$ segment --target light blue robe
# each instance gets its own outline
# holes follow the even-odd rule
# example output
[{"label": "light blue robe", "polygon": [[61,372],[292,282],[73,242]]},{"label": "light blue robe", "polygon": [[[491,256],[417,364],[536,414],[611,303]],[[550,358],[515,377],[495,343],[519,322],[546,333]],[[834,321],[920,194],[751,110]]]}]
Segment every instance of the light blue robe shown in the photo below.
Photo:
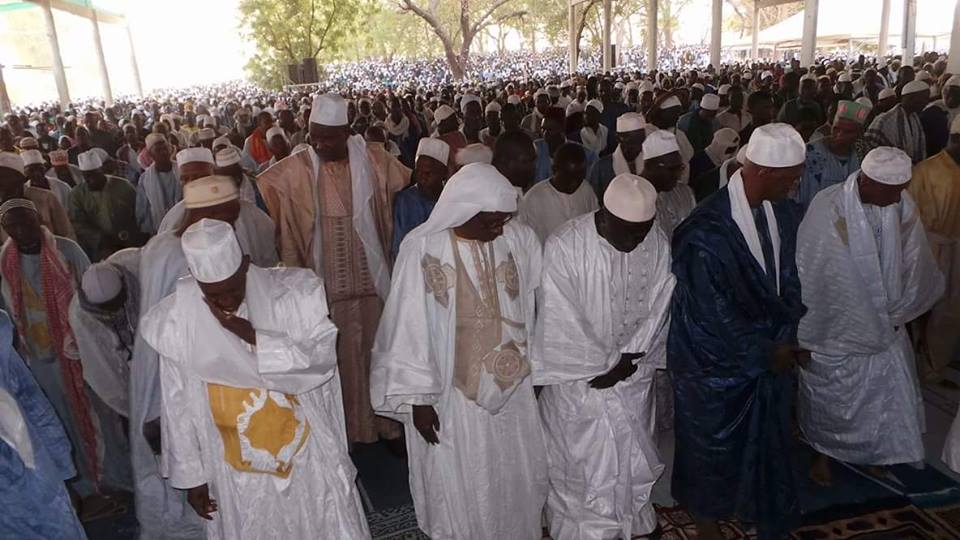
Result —
[{"label": "light blue robe", "polygon": [[792,198],[799,203],[806,209],[816,194],[827,187],[844,182],[849,176],[860,168],[860,161],[854,148],[846,157],[838,156],[828,149],[825,140],[821,139],[808,144],[807,149],[804,172],[797,191]]}]

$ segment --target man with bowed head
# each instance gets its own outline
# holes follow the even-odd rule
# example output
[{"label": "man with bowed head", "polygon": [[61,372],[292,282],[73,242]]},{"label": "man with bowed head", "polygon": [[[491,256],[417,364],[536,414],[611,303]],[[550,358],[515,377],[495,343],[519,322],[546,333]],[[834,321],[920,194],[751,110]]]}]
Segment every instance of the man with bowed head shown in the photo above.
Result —
[{"label": "man with bowed head", "polygon": [[756,128],[747,147],[745,166],[734,174],[727,186],[701,203],[675,231],[673,241],[673,270],[677,283],[673,298],[667,363],[675,390],[676,452],[672,486],[672,496],[692,513],[702,539],[722,539],[717,520],[733,518],[757,522],[760,538],[780,538],[787,532],[799,510],[790,462],[792,379],[788,372],[803,356],[797,345],[797,326],[804,312],[794,255],[800,215],[799,205],[786,199],[801,176],[806,147],[798,132],[786,124],[775,123]]}]

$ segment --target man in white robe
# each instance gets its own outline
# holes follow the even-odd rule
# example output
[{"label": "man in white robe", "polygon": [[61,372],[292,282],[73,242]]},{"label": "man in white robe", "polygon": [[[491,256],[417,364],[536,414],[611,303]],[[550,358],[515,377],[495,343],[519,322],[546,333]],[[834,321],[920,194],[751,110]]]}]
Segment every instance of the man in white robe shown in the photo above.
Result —
[{"label": "man in white robe", "polygon": [[647,135],[643,143],[642,155],[644,162],[642,175],[654,186],[658,193],[656,201],[657,207],[657,221],[668,238],[672,238],[673,232],[676,228],[692,211],[696,204],[693,190],[686,184],[679,183],[684,167],[684,160],[676,136],[668,130],[657,130]]},{"label": "man in white robe", "polygon": [[533,229],[541,242],[545,242],[554,231],[570,219],[598,209],[597,196],[585,178],[587,170],[586,157],[583,146],[572,143],[563,143],[553,156],[553,174],[546,182],[538,182],[524,195],[519,204],[518,219]]},{"label": "man in white robe", "polygon": [[207,520],[206,539],[236,540],[271,538],[307,539],[312,538],[362,539],[370,537],[355,481],[356,471],[348,456],[336,356],[337,330],[328,317],[323,282],[311,270],[290,268],[265,269],[249,264],[230,223],[205,218],[187,228],[180,241],[191,275],[178,281],[175,292],[145,314],[141,326],[142,337],[161,354],[163,457],[171,486],[188,492],[187,501],[198,515]]},{"label": "man in white robe", "polygon": [[375,411],[404,421],[412,493],[420,528],[434,540],[467,539],[540,540],[541,516],[547,489],[545,452],[527,356],[527,344],[533,333],[535,293],[541,270],[541,247],[532,229],[509,218],[516,211],[518,190],[490,164],[468,164],[449,180],[428,221],[410,233],[401,245],[389,295],[374,346],[371,373],[371,399]]},{"label": "man in white robe", "polygon": [[555,540],[580,539],[635,538],[653,533],[658,524],[651,500],[653,486],[664,469],[655,446],[655,370],[665,368],[669,306],[675,282],[672,272],[669,239],[655,221],[657,193],[653,185],[637,175],[623,174],[613,180],[605,193],[603,210],[573,219],[557,231],[546,244],[533,358],[534,384],[546,386],[539,399],[551,479],[547,508],[551,535]]},{"label": "man in white robe", "polygon": [[815,458],[810,477],[822,484],[830,484],[829,458],[868,466],[923,462],[923,402],[918,382],[913,349],[905,325],[929,310],[942,294],[945,286],[911,196],[904,191],[911,177],[911,158],[899,148],[878,147],[867,154],[860,169],[844,182],[824,189],[814,198],[799,228],[796,255],[804,304],[808,311],[799,323],[798,337],[800,346],[811,351],[811,361],[800,370],[798,412],[799,424],[807,440],[820,455]]},{"label": "man in white robe", "polygon": [[[151,235],[156,234],[158,227],[165,213],[182,198],[181,180],[179,176],[178,168],[191,161],[204,161],[204,149],[184,149],[177,157],[177,163],[173,164],[170,146],[162,135],[154,133],[146,137],[146,148],[153,162],[141,175],[137,185],[136,214],[141,231]],[[211,153],[206,149],[206,154]],[[211,156],[209,162],[213,161]]]},{"label": "man in white robe", "polygon": [[[131,365],[130,436],[134,468],[138,518],[142,535],[148,538],[163,538],[162,534],[170,534],[177,538],[195,538],[203,534],[199,521],[185,505],[183,493],[174,490],[160,477],[156,456],[161,451],[156,441],[159,437],[160,393],[157,352],[138,335]],[[232,223],[239,231],[252,229],[241,221],[237,187],[231,178],[213,176],[191,181],[184,185],[184,203],[186,213],[180,227],[152,238],[142,250],[139,276],[141,281],[140,310],[141,316],[173,291],[177,280],[189,273],[180,242],[180,234],[191,224],[203,218],[212,218]],[[259,237],[249,237],[237,232],[240,245],[258,267],[271,267],[277,263],[277,252],[271,236],[264,244],[258,243]]]}]

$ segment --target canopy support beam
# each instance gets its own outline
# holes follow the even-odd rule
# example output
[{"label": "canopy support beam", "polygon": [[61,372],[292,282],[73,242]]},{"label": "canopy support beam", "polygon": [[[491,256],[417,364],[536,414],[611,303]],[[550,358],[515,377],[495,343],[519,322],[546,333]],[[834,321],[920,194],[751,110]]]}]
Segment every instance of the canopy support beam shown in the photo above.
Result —
[{"label": "canopy support beam", "polygon": [[960,0],[958,0],[954,12],[953,24],[950,43],[947,72],[954,74],[960,74]]},{"label": "canopy support beam", "polygon": [[719,71],[721,59],[722,35],[722,26],[723,16],[722,14],[723,0],[713,0],[712,5],[711,40],[710,51],[710,62],[713,66],[715,70]]},{"label": "canopy support beam", "polygon": [[916,0],[904,0],[904,8],[902,42],[903,51],[902,56],[902,65],[912,66],[916,43]]},{"label": "canopy support beam", "polygon": [[611,48],[612,42],[611,36],[612,16],[612,0],[603,0],[602,11],[602,26],[603,68],[604,72],[609,72],[613,66],[613,57]]},{"label": "canopy support beam", "polygon": [[886,54],[889,47],[888,43],[889,37],[889,23],[891,8],[891,0],[883,0],[881,12],[881,20],[880,33],[878,37],[878,56],[882,59]]},{"label": "canopy support beam", "polygon": [[758,1],[755,0],[753,7],[752,34],[751,53],[750,58],[755,61],[759,59],[759,41],[760,21],[759,21],[761,6]]},{"label": "canopy support beam", "polygon": [[808,67],[814,64],[816,47],[818,9],[819,0],[805,0],[802,39],[801,54],[800,63],[801,67]]},{"label": "canopy support beam", "polygon": [[658,41],[657,21],[658,17],[658,0],[648,0],[647,13],[647,71],[655,70],[657,65]]},{"label": "canopy support beam", "polygon": [[107,107],[113,107],[113,98],[111,85],[103,48],[99,25],[96,10],[90,9],[90,20],[92,25],[94,46],[99,68],[101,81],[101,86],[104,100]]},{"label": "canopy support beam", "polygon": [[54,17],[49,0],[45,0],[40,4],[43,12],[47,35],[53,62],[53,71],[58,92],[60,104],[65,111],[70,104],[70,99],[68,85],[61,55]]}]

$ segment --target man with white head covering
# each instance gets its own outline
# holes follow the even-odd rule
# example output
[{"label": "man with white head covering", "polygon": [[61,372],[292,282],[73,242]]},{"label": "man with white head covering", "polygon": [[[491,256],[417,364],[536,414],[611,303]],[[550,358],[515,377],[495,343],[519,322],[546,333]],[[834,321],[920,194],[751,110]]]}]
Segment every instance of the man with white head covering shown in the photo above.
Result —
[{"label": "man with white head covering", "polygon": [[539,398],[551,480],[547,506],[551,537],[558,539],[599,538],[635,538],[653,533],[658,524],[650,496],[653,487],[663,470],[655,439],[654,372],[665,367],[670,301],[675,281],[670,271],[670,242],[655,221],[658,194],[654,186],[639,176],[627,173],[616,177],[605,192],[603,208],[568,221],[546,242],[533,360],[534,384],[546,386]]},{"label": "man with white head covering", "polygon": [[[156,234],[160,224],[167,212],[182,199],[182,184],[193,178],[212,175],[213,157],[211,150],[205,147],[185,148],[176,154],[176,166],[164,171],[159,167],[170,158],[163,159],[168,147],[164,141],[152,146],[151,155],[156,157],[153,165],[145,170],[137,185],[137,208],[138,222],[143,232],[151,235]],[[180,176],[184,171],[190,178],[186,180]]]},{"label": "man with white head covering", "polygon": [[892,88],[884,88],[879,91],[876,106],[878,114],[891,110],[898,102],[898,97],[896,91]]},{"label": "man with white head covering", "polygon": [[475,143],[466,146],[458,151],[455,160],[458,168],[471,163],[484,163],[488,164],[492,163],[493,155],[493,151],[492,147],[479,143]]},{"label": "man with white head covering", "polygon": [[709,145],[713,138],[713,134],[721,127],[717,115],[720,110],[720,97],[715,94],[705,94],[701,99],[697,109],[683,115],[678,119],[677,128],[685,134],[695,153],[703,150]]},{"label": "man with white head covering", "polygon": [[876,116],[858,143],[858,153],[862,158],[871,149],[882,146],[888,146],[904,150],[915,164],[926,158],[926,140],[924,130],[918,114],[925,108],[930,98],[929,87],[925,82],[913,80],[903,86],[899,103],[891,109]]},{"label": "man with white head covering", "polygon": [[20,353],[29,360],[30,370],[56,411],[72,444],[78,475],[68,484],[83,500],[82,517],[117,511],[117,502],[101,495],[101,488],[129,489],[130,472],[126,445],[119,416],[105,405],[84,381],[83,369],[68,316],[69,306],[83,274],[90,263],[76,242],[53,234],[41,224],[35,206],[28,199],[16,198],[0,204],[0,224],[9,236],[0,250],[0,294],[17,330]]},{"label": "man with white head covering", "polygon": [[[251,257],[254,264],[263,267],[272,267],[278,261],[271,221],[265,216],[269,228],[251,221],[239,199],[238,187],[230,177],[210,176],[184,183],[183,213],[174,229],[162,232],[150,240],[142,250],[139,270],[140,284],[140,316],[144,314],[174,290],[177,280],[189,272],[180,241],[184,229],[204,218],[217,219],[234,225],[241,248]],[[161,478],[162,469],[158,471],[157,456],[160,452],[160,387],[157,352],[139,336],[135,341],[131,372],[131,443],[136,480],[137,512],[141,528],[146,534],[159,536],[169,529],[175,537],[195,538],[202,530],[199,520],[185,513],[183,494],[172,489],[167,481]],[[252,211],[261,212],[252,205]]]},{"label": "man with white head covering", "polygon": [[608,128],[600,123],[601,116],[603,112],[603,103],[596,99],[587,102],[584,112],[584,126],[580,131],[580,140],[582,144],[599,156],[602,155],[607,146],[608,134]]},{"label": "man with white head covering", "polygon": [[48,154],[51,166],[47,171],[47,176],[57,178],[73,187],[84,181],[82,173],[77,166],[70,163],[68,154],[63,150],[54,150]]},{"label": "man with white head covering", "polygon": [[912,198],[904,191],[911,178],[911,160],[902,150],[880,146],[866,154],[861,170],[850,175],[843,183],[825,188],[812,200],[798,233],[796,257],[806,312],[799,325],[798,344],[811,352],[811,360],[799,370],[798,423],[806,439],[816,452],[810,477],[822,486],[831,484],[829,458],[860,465],[887,465],[923,462],[923,402],[915,368],[914,351],[905,325],[927,312],[942,295],[945,281],[936,264]]},{"label": "man with white head covering", "polygon": [[657,130],[647,136],[642,147],[644,163],[642,173],[644,178],[655,187],[658,194],[656,199],[657,211],[657,222],[668,238],[672,238],[675,229],[691,212],[696,204],[693,190],[687,184],[678,184],[683,170],[683,163],[675,135],[665,130]]},{"label": "man with white head covering", "polygon": [[[918,328],[924,334],[925,354],[918,355],[917,363],[921,378],[925,382],[944,382],[945,369],[956,357],[960,340],[956,331],[960,324],[960,115],[952,123],[949,143],[944,150],[922,162],[914,168],[909,193],[915,202],[940,270],[947,279],[944,297],[934,307],[925,325]],[[960,446],[958,446],[954,461],[960,464]]]},{"label": "man with white head covering", "polygon": [[735,157],[740,146],[740,140],[739,131],[726,127],[722,127],[716,131],[710,144],[701,152],[696,154],[690,163],[690,185],[697,201],[702,200],[719,189],[720,168],[729,159]]},{"label": "man with white head covering", "polygon": [[539,89],[534,94],[534,110],[523,118],[521,122],[520,127],[535,139],[538,137],[543,118],[548,109],[552,107],[552,101],[547,91],[543,89]]},{"label": "man with white head covering", "polygon": [[123,248],[143,246],[148,236],[139,229],[137,218],[137,191],[129,182],[122,178],[106,175],[103,171],[103,161],[95,152],[90,151],[79,155],[79,166],[85,176],[85,182],[77,186],[71,191],[69,211],[71,220],[76,228],[78,241],[92,261],[98,261]]},{"label": "man with white head covering", "polygon": [[69,194],[72,189],[70,185],[60,180],[54,176],[48,177],[45,171],[45,164],[43,156],[39,150],[23,150],[20,155],[24,163],[24,174],[27,179],[26,187],[32,187],[49,191],[55,195],[62,208],[66,208],[69,200]]},{"label": "man with white head covering", "polygon": [[573,142],[569,142],[560,146],[553,156],[552,174],[547,181],[537,183],[525,193],[519,204],[518,219],[532,228],[536,233],[541,242],[545,242],[554,231],[570,219],[596,210],[598,206],[597,197],[589,183],[585,181],[587,169],[587,151],[584,146]]},{"label": "man with white head covering", "polygon": [[716,520],[733,518],[757,522],[761,538],[784,537],[798,511],[790,454],[790,397],[793,386],[790,371],[798,357],[796,328],[804,311],[794,256],[800,208],[787,198],[801,176],[806,147],[799,133],[786,124],[776,123],[755,128],[747,147],[745,165],[733,175],[728,185],[702,202],[673,234],[673,271],[677,281],[672,304],[667,364],[675,390],[675,423],[676,451],[671,495],[693,515],[702,538],[722,539]]},{"label": "man with white head covering", "polygon": [[949,136],[949,129],[954,119],[960,115],[960,73],[949,77],[943,84],[941,91],[942,98],[932,102],[920,113],[920,119],[925,131],[927,146],[927,155],[932,156],[940,152],[948,144]]},{"label": "man with white head covering", "polygon": [[311,270],[296,268],[259,268],[243,253],[230,223],[204,218],[190,226],[181,236],[182,249],[191,276],[179,280],[173,293],[145,314],[141,324],[142,338],[160,353],[163,437],[162,446],[171,486],[187,491],[187,500],[197,515],[207,520],[206,539],[313,538],[370,538],[355,481],[357,472],[348,458],[336,357],[337,330],[327,315],[324,283]]},{"label": "man with white head covering", "polygon": [[434,137],[444,142],[449,146],[448,166],[452,173],[459,168],[455,160],[457,152],[469,144],[464,134],[461,130],[459,120],[453,108],[446,105],[442,105],[435,111],[434,116],[436,123],[436,132]]},{"label": "man with white head covering", "polygon": [[412,185],[396,194],[393,211],[394,219],[394,234],[391,256],[394,260],[399,252],[399,246],[406,235],[428,219],[441,193],[449,175],[447,164],[449,160],[449,146],[438,138],[422,138],[418,146],[413,174],[415,180]]},{"label": "man with white head covering", "polygon": [[86,540],[87,536],[74,510],[65,482],[76,476],[76,469],[72,459],[70,442],[52,405],[14,345],[16,329],[6,312],[0,314],[0,456],[0,475],[4,480],[4,488],[0,495],[0,503],[5,508],[0,524],[0,532],[8,538],[54,538],[66,540]]},{"label": "man with white head covering", "polygon": [[646,123],[642,114],[629,112],[622,115],[617,119],[616,124],[618,146],[611,154],[601,157],[590,167],[587,177],[589,183],[596,193],[598,198],[602,198],[607,185],[618,175],[627,173],[639,175],[643,169],[642,145],[646,135]]},{"label": "man with white head covering", "polygon": [[391,269],[389,257],[393,232],[392,202],[395,194],[409,183],[409,176],[377,159],[367,148],[361,136],[350,136],[346,102],[337,94],[326,94],[315,97],[310,120],[310,136],[314,149],[295,153],[258,176],[257,182],[272,217],[279,227],[278,234],[280,257],[285,266],[310,268],[324,278],[332,321],[342,330],[338,344],[338,358],[344,390],[344,404],[349,442],[375,442],[380,437],[396,440],[400,436],[398,424],[385,419],[376,419],[369,400],[369,357],[383,304],[389,291]]},{"label": "man with white head covering", "polygon": [[69,321],[75,334],[86,381],[101,400],[118,414],[126,418],[130,418],[130,372],[129,365],[132,359],[135,336],[140,314],[139,307],[140,284],[137,275],[139,271],[140,248],[128,248],[117,252],[104,261],[91,265],[83,275],[80,286],[69,307]]},{"label": "man with white head covering", "polygon": [[806,209],[817,193],[826,187],[844,182],[849,176],[860,168],[860,160],[856,150],[856,144],[862,134],[871,109],[854,101],[840,100],[837,105],[837,110],[832,123],[829,137],[818,139],[808,143],[804,172],[797,191],[792,197]]},{"label": "man with white head covering", "polygon": [[480,141],[492,149],[496,140],[502,130],[502,125],[500,119],[500,113],[502,108],[499,102],[495,101],[490,101],[486,106],[484,111],[485,117],[486,127],[480,131]]},{"label": "man with white head covering", "polygon": [[370,397],[376,410],[404,421],[412,492],[420,529],[434,539],[494,539],[539,540],[541,536],[541,511],[545,502],[547,483],[544,448],[531,378],[528,345],[533,335],[534,297],[541,271],[541,247],[531,228],[510,219],[517,208],[517,189],[491,165],[475,163],[467,165],[450,179],[429,219],[407,236],[400,249],[391,290],[374,348]]},{"label": "man with white head covering", "polygon": [[[11,152],[0,152],[0,202],[16,198],[24,198],[33,202],[41,218],[41,223],[57,235],[72,239],[76,239],[73,226],[64,208],[51,191],[37,187],[27,185],[26,167],[22,156]],[[0,231],[0,241],[6,240],[6,234]]]},{"label": "man with white head covering", "polygon": [[[690,177],[689,163],[695,153],[694,149],[683,130],[677,127],[678,120],[683,110],[681,101],[675,94],[669,92],[660,96],[651,107],[651,113],[647,119],[645,128],[647,135],[657,130],[665,130],[675,134],[683,164],[680,183],[687,184]],[[706,145],[713,138],[711,133],[711,137],[706,139]]]},{"label": "man with white head covering", "polygon": [[267,130],[267,143],[272,155],[269,161],[260,167],[259,172],[263,172],[272,165],[290,155],[292,148],[289,138],[285,130],[279,126],[274,126]]}]

